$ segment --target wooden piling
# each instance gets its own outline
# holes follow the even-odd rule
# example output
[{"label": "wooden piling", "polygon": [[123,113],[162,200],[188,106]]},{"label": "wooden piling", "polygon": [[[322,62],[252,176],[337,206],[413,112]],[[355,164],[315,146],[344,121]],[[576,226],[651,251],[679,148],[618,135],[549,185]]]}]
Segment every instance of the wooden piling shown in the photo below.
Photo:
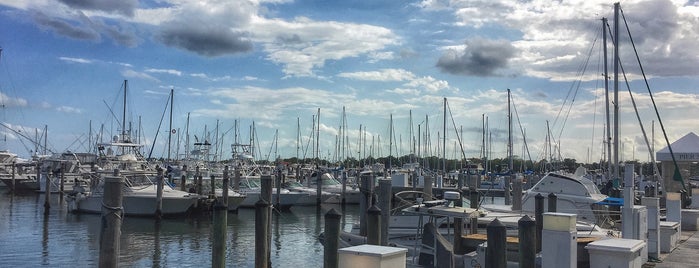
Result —
[{"label": "wooden piling", "polygon": [[271,205],[272,203],[272,179],[270,175],[269,174],[265,174],[261,176],[260,182],[261,186],[260,199],[264,200]]},{"label": "wooden piling", "polygon": [[525,215],[518,221],[519,255],[519,267],[524,268],[535,268],[536,266],[536,222],[529,217],[530,216]]},{"label": "wooden piling", "polygon": [[388,179],[379,180],[379,184],[378,205],[381,212],[381,223],[380,227],[382,236],[381,237],[380,245],[384,246],[388,246],[388,234],[390,218],[391,207],[392,197],[392,181]]},{"label": "wooden piling", "polygon": [[485,267],[494,268],[507,268],[506,251],[506,227],[497,218],[488,224],[486,228],[487,234],[487,239],[486,260]]},{"label": "wooden piling", "polygon": [[201,175],[199,165],[198,167],[197,165],[195,174],[196,186],[196,190],[198,195],[202,195],[203,193],[203,176]]},{"label": "wooden piling", "polygon": [[183,165],[181,178],[180,183],[180,190],[183,191],[187,191],[186,186],[187,165]]},{"label": "wooden piling", "polygon": [[512,210],[515,211],[521,211],[522,209],[522,202],[523,188],[522,181],[523,180],[515,178],[513,182],[513,195]]},{"label": "wooden piling", "polygon": [[535,210],[536,232],[536,251],[537,253],[541,252],[542,241],[543,221],[544,205],[544,201],[545,197],[539,193],[535,197]]},{"label": "wooden piling", "polygon": [[[227,233],[226,229],[227,225],[227,210],[225,204],[222,206],[215,206],[213,212],[213,238],[212,259],[211,264],[212,268],[222,268],[226,267],[226,249]],[[226,180],[227,174],[227,165],[226,167],[226,171],[224,171],[224,181]]]},{"label": "wooden piling", "polygon": [[12,181],[11,190],[13,196],[16,190],[15,186],[16,180],[15,182],[16,176],[16,162],[13,161],[12,164],[12,168],[11,177]]},{"label": "wooden piling", "polygon": [[[45,196],[44,209],[45,207],[44,213],[47,214],[49,213],[50,209],[50,199],[51,193],[50,180],[48,170],[45,174]],[[37,163],[37,168],[39,168],[39,166]],[[39,178],[41,177],[36,177]]]},{"label": "wooden piling", "polygon": [[374,245],[380,245],[383,234],[381,229],[381,215],[382,211],[375,204],[368,209],[367,214],[368,222],[367,231],[367,244]]},{"label": "wooden piling", "polygon": [[373,174],[369,173],[364,173],[360,178],[360,194],[361,194],[359,207],[360,219],[360,236],[367,236],[367,210],[372,204],[373,186],[372,181]]},{"label": "wooden piling", "polygon": [[557,198],[556,194],[552,193],[551,192],[548,196],[548,212],[557,212]]},{"label": "wooden piling", "polygon": [[339,246],[339,239],[341,228],[341,219],[342,215],[333,208],[331,208],[325,215],[324,247],[324,268],[337,268],[339,264],[339,256],[338,252]]},{"label": "wooden piling", "polygon": [[270,228],[268,228],[270,224],[270,203],[263,199],[259,199],[255,204],[255,268],[267,268],[271,267],[269,256],[270,256],[270,245],[269,232]]},{"label": "wooden piling", "polygon": [[341,205],[344,206],[346,205],[346,195],[347,177],[347,172],[343,170],[341,174],[342,178],[342,182],[341,201]]},{"label": "wooden piling", "polygon": [[[471,188],[469,198],[470,204],[470,208],[478,209],[479,203],[480,202],[479,193],[477,189],[475,188]],[[470,230],[471,234],[477,234],[478,232],[478,219],[477,217],[475,218],[471,218],[470,226]]]},{"label": "wooden piling", "polygon": [[239,191],[240,189],[240,184],[241,176],[240,169],[241,168],[238,167],[234,168],[234,189],[235,191]]},{"label": "wooden piling", "polygon": [[316,204],[319,208],[321,204],[322,182],[322,176],[321,171],[322,170],[318,169],[316,171],[317,176],[316,177]]},{"label": "wooden piling", "polygon": [[432,190],[433,182],[433,177],[426,175],[424,178],[423,195],[424,201],[429,201],[433,199],[433,194]]},{"label": "wooden piling", "polygon": [[510,184],[512,179],[510,177],[514,175],[507,175],[503,177],[504,189],[504,199],[505,205],[512,205],[512,199],[510,195]]},{"label": "wooden piling", "polygon": [[162,217],[162,203],[163,193],[164,181],[163,170],[161,167],[157,166],[156,168],[157,172],[157,178],[156,176],[157,183],[156,190],[157,188],[156,199],[156,205],[155,218],[159,221]]},{"label": "wooden piling", "polygon": [[210,174],[210,193],[209,193],[212,198],[215,198],[215,190],[216,186],[215,181],[215,176],[212,172],[212,174]]},{"label": "wooden piling", "polygon": [[64,194],[65,175],[66,164],[63,162],[61,162],[60,175],[60,181],[59,194],[60,200],[63,200]]},{"label": "wooden piling", "polygon": [[122,201],[123,197],[122,188],[124,182],[122,177],[119,176],[119,170],[115,169],[112,177],[105,177],[104,183],[103,203],[101,217],[100,242],[99,267],[118,267],[118,259],[120,252],[120,244],[121,226],[123,215]]},{"label": "wooden piling", "polygon": [[224,166],[224,167],[222,183],[222,199],[223,201],[221,202],[226,209],[226,211],[228,207],[229,189],[229,166]]},{"label": "wooden piling", "polygon": [[275,174],[276,174],[275,178],[276,194],[275,201],[276,207],[281,207],[280,202],[281,191],[282,183],[282,170],[280,169],[278,169]]}]

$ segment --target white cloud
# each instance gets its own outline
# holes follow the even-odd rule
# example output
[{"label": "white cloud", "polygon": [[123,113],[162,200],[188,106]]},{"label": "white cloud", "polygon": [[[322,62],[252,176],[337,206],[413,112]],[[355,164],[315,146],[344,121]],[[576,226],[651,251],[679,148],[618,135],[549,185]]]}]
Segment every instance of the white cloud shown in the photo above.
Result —
[{"label": "white cloud", "polygon": [[415,79],[415,75],[412,73],[403,69],[382,69],[378,71],[357,72],[349,73],[341,73],[336,76],[341,77],[358,80],[373,81],[384,81],[382,82],[391,81],[403,81]]},{"label": "white cloud", "polygon": [[78,108],[66,106],[60,106],[55,109],[59,112],[68,113],[81,114],[82,112],[82,110]]},{"label": "white cloud", "polygon": [[88,59],[81,58],[63,57],[59,57],[60,60],[67,62],[76,63],[89,64],[93,63],[93,61]]},{"label": "white cloud", "polygon": [[121,72],[121,73],[124,77],[129,78],[134,78],[148,80],[156,82],[160,82],[158,79],[145,73],[139,72],[129,69],[126,69]]},{"label": "white cloud", "polygon": [[183,75],[182,74],[182,72],[178,70],[172,69],[161,69],[149,68],[151,69],[146,69],[145,72],[154,73],[162,73],[174,75],[179,76]]},{"label": "white cloud", "polygon": [[11,97],[2,92],[0,92],[0,103],[6,107],[26,107],[28,103],[26,99],[21,98],[17,98]]}]

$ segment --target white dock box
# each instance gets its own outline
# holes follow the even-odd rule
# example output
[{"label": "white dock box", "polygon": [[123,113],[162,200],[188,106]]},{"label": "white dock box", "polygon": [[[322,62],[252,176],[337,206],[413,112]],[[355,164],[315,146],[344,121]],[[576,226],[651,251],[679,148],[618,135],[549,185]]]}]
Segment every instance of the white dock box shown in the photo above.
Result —
[{"label": "white dock box", "polygon": [[668,253],[672,251],[677,245],[680,239],[680,225],[678,222],[662,221],[660,223],[660,253]]},{"label": "white dock box", "polygon": [[406,268],[406,257],[407,249],[403,248],[371,245],[366,244],[357,246],[338,249],[339,257],[339,268],[349,268],[353,267],[372,268]]},{"label": "white dock box", "polygon": [[585,247],[588,251],[590,255],[590,268],[610,267],[619,268],[623,267],[634,268],[641,268],[643,264],[641,256],[641,251],[645,244],[644,240],[624,239],[607,239],[591,242]]},{"label": "white dock box", "polygon": [[681,212],[682,221],[681,225],[681,229],[685,231],[696,231],[698,230],[699,222],[699,209],[682,209]]}]

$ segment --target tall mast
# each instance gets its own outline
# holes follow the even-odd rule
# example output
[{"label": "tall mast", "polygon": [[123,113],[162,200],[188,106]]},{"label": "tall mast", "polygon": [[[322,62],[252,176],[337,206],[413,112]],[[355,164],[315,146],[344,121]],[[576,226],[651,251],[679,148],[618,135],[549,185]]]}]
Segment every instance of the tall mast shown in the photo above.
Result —
[{"label": "tall mast", "polygon": [[619,75],[619,63],[620,59],[619,54],[619,4],[618,2],[614,4],[614,73],[614,142],[614,178],[620,178],[619,155],[619,107],[618,103]]},{"label": "tall mast", "polygon": [[512,132],[512,123],[511,102],[511,92],[509,88],[507,89],[508,103],[508,166],[509,172],[512,172],[513,168],[513,153]]},{"label": "tall mast", "polygon": [[447,115],[447,97],[443,98],[443,133],[442,154],[442,160],[443,172],[442,177],[446,176],[447,172],[446,171],[446,144],[447,140],[446,133],[446,125],[447,119],[446,121]]},{"label": "tall mast", "polygon": [[189,122],[190,114],[188,111],[187,116],[187,117],[185,129],[185,159],[189,160],[189,154],[190,150],[189,143],[190,145],[189,134]]},{"label": "tall mast", "polygon": [[612,148],[611,131],[609,99],[609,83],[607,51],[607,18],[602,18],[603,28],[602,26],[603,34],[603,44],[604,66],[605,94],[606,116],[606,137],[605,137],[607,152],[606,157],[607,163],[606,178],[611,180],[612,161],[612,157],[611,153]]},{"label": "tall mast", "polygon": [[389,131],[389,155],[388,160],[389,158],[389,163],[388,167],[390,170],[392,163],[391,158],[392,154],[393,142],[393,123],[392,114],[390,114]]},{"label": "tall mast", "polygon": [[123,106],[122,125],[122,139],[123,141],[126,137],[126,112],[127,106],[126,108],[127,102],[127,94],[128,84],[128,80],[124,80],[124,91]]},{"label": "tall mast", "polygon": [[167,156],[168,162],[171,158],[171,143],[172,135],[175,133],[172,133],[173,128],[172,127],[173,106],[174,100],[174,90],[175,89],[171,88],[170,97],[170,109],[169,126],[168,145],[168,158]]},{"label": "tall mast", "polygon": [[317,111],[317,120],[316,139],[316,157],[320,162],[320,157],[319,140],[319,136],[320,130],[319,132],[320,124],[320,108],[318,108]]}]

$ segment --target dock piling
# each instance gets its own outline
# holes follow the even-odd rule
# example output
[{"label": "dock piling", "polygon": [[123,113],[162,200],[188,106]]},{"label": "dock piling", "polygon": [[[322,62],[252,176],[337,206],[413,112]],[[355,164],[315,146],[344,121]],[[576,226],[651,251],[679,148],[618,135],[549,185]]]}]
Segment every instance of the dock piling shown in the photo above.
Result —
[{"label": "dock piling", "polygon": [[229,166],[224,166],[224,167],[222,183],[222,202],[221,202],[226,209],[226,212],[228,207],[229,187]]},{"label": "dock piling", "polygon": [[187,165],[183,165],[181,178],[180,183],[180,190],[183,191],[187,191],[186,186],[186,179],[187,169]]},{"label": "dock piling", "polygon": [[543,224],[544,202],[545,197],[539,193],[535,197],[535,210],[536,232],[536,253],[541,252],[542,238]]},{"label": "dock piling", "polygon": [[123,178],[119,176],[119,170],[115,169],[112,177],[106,177],[104,183],[104,190],[102,212],[101,216],[100,243],[99,267],[118,267],[118,259],[120,252],[120,244],[121,226],[123,215],[122,201],[123,197],[122,189],[123,185]]},{"label": "dock piling", "polygon": [[270,258],[270,243],[269,234],[270,216],[271,212],[270,203],[263,199],[259,199],[255,204],[255,268],[267,268],[271,267]]},{"label": "dock piling", "polygon": [[536,222],[529,217],[530,216],[524,215],[518,222],[518,234],[519,242],[518,246],[519,252],[519,264],[521,268],[535,268],[536,266]]},{"label": "dock piling", "polygon": [[382,211],[375,204],[368,209],[367,213],[368,217],[367,236],[367,244],[374,245],[380,245],[383,234],[382,235],[381,220],[381,215]]},{"label": "dock piling", "polygon": [[506,227],[497,218],[486,226],[487,238],[486,260],[485,267],[494,268],[507,268],[506,251]]},{"label": "dock piling", "polygon": [[332,208],[325,214],[324,251],[324,268],[337,268],[339,264],[339,256],[338,252],[339,246],[339,239],[341,227],[341,222],[340,222],[342,215]]},{"label": "dock piling", "polygon": [[548,196],[548,212],[557,212],[557,198],[556,194],[552,193],[551,192]]},{"label": "dock piling", "polygon": [[392,181],[387,179],[383,179],[379,180],[379,184],[378,205],[381,212],[381,219],[380,224],[381,234],[380,246],[388,246],[388,235],[390,216],[392,197]]},{"label": "dock piling", "polygon": [[156,181],[157,179],[156,198],[156,208],[155,215],[156,221],[157,221],[161,220],[162,216],[162,205],[164,181],[163,170],[160,166],[156,166],[157,174]]}]

